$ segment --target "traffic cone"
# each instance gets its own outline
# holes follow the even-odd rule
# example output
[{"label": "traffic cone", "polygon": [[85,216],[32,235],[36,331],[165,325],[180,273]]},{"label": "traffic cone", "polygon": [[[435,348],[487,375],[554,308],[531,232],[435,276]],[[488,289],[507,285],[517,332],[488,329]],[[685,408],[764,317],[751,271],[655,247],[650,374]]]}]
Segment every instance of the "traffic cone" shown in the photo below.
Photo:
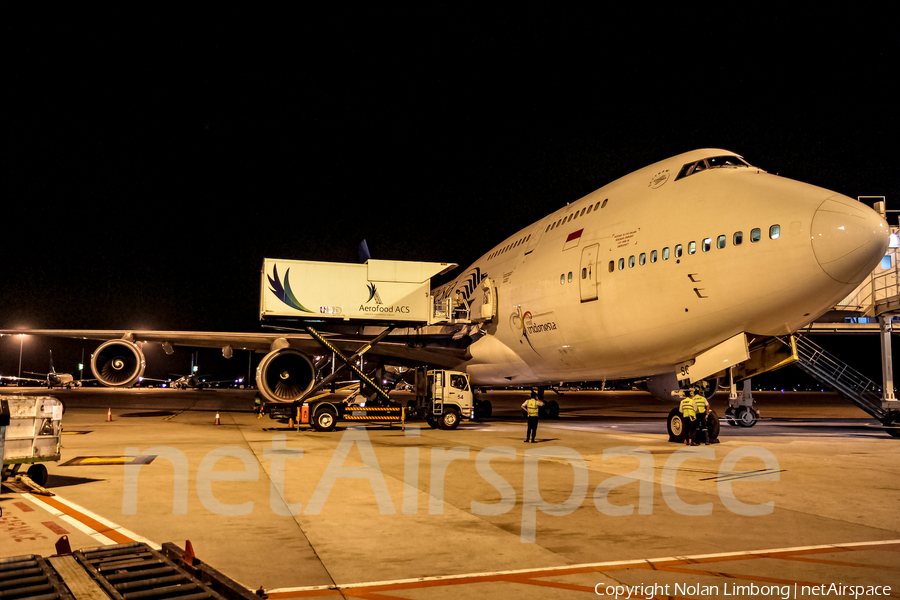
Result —
[{"label": "traffic cone", "polygon": [[215,421],[215,425],[218,426],[220,425],[220,416],[218,411],[216,414]]},{"label": "traffic cone", "polygon": [[112,420],[111,412],[111,408],[108,408],[107,421],[107,422],[111,422]]}]

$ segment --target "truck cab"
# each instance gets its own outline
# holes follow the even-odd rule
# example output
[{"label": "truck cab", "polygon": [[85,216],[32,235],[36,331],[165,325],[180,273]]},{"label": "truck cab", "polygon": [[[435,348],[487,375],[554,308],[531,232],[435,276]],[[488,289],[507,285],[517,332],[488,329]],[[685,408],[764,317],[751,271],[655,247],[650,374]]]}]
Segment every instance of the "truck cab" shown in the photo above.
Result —
[{"label": "truck cab", "polygon": [[455,429],[462,419],[474,419],[474,397],[468,375],[464,372],[445,370],[427,370],[419,368],[416,375],[416,403],[423,411],[425,420],[431,427],[445,429]]}]

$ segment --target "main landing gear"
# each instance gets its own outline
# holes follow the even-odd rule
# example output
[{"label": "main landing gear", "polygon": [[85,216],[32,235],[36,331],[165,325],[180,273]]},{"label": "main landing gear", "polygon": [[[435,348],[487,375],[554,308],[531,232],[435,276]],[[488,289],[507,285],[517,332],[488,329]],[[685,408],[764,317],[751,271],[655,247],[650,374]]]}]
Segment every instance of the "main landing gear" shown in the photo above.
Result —
[{"label": "main landing gear", "polygon": [[[555,400],[544,400],[544,392],[545,388],[541,387],[538,387],[538,399],[544,402],[543,406],[539,407],[539,417],[543,419],[555,419],[559,417],[560,409],[558,402]],[[522,413],[524,418],[527,418],[527,412],[522,408]],[[554,390],[550,390],[558,394],[560,393]]]},{"label": "main landing gear", "polygon": [[730,426],[753,427],[759,419],[759,412],[755,407],[755,403],[753,399],[750,379],[746,379],[743,382],[742,394],[738,395],[736,388],[736,384],[732,381],[729,397],[729,406],[725,412],[726,420]]}]

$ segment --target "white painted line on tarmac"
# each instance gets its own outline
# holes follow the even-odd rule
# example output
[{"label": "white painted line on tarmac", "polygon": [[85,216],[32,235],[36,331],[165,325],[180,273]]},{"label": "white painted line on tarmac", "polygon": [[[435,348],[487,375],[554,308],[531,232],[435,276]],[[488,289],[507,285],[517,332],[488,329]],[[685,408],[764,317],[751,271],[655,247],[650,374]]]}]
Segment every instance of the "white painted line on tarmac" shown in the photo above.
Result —
[{"label": "white painted line on tarmac", "polygon": [[132,541],[145,543],[152,548],[157,550],[162,549],[160,545],[129,530],[85,508],[58,495],[52,496],[52,500],[64,506],[67,510],[63,511],[53,506],[38,496],[31,494],[22,494],[22,497],[75,527],[93,538],[103,545],[109,545],[120,543],[97,530],[88,523],[93,521],[106,527],[108,531],[117,533],[124,538],[128,538]]},{"label": "white painted line on tarmac", "polygon": [[854,547],[888,545],[900,543],[900,539],[888,540],[807,546],[696,555],[677,556],[577,564],[552,567],[511,570],[450,575],[361,583],[338,584],[331,586],[314,586],[283,588],[267,590],[268,594],[327,590],[332,589],[346,589],[398,585],[425,582],[490,577],[583,569],[588,568],[592,569],[673,561],[720,559],[776,553],[803,552]]}]

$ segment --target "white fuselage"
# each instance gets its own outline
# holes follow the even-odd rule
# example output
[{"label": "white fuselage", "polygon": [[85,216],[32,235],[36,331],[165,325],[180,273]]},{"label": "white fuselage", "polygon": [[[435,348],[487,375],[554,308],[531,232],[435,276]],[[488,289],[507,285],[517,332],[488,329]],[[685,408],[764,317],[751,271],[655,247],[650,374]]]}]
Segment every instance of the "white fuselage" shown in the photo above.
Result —
[{"label": "white fuselage", "polygon": [[485,333],[470,346],[471,359],[457,367],[469,373],[475,385],[520,384],[625,378],[673,372],[677,365],[739,333],[768,336],[792,333],[829,309],[856,286],[879,261],[888,246],[889,228],[879,215],[861,203],[831,191],[772,175],[748,165],[710,168],[679,177],[684,165],[735,154],[721,150],[697,150],[662,161],[626,176],[553,213],[494,247],[454,281],[432,291],[434,296],[449,296],[461,288],[477,315],[482,301],[480,283],[487,276],[496,284],[497,316],[482,328]]}]

